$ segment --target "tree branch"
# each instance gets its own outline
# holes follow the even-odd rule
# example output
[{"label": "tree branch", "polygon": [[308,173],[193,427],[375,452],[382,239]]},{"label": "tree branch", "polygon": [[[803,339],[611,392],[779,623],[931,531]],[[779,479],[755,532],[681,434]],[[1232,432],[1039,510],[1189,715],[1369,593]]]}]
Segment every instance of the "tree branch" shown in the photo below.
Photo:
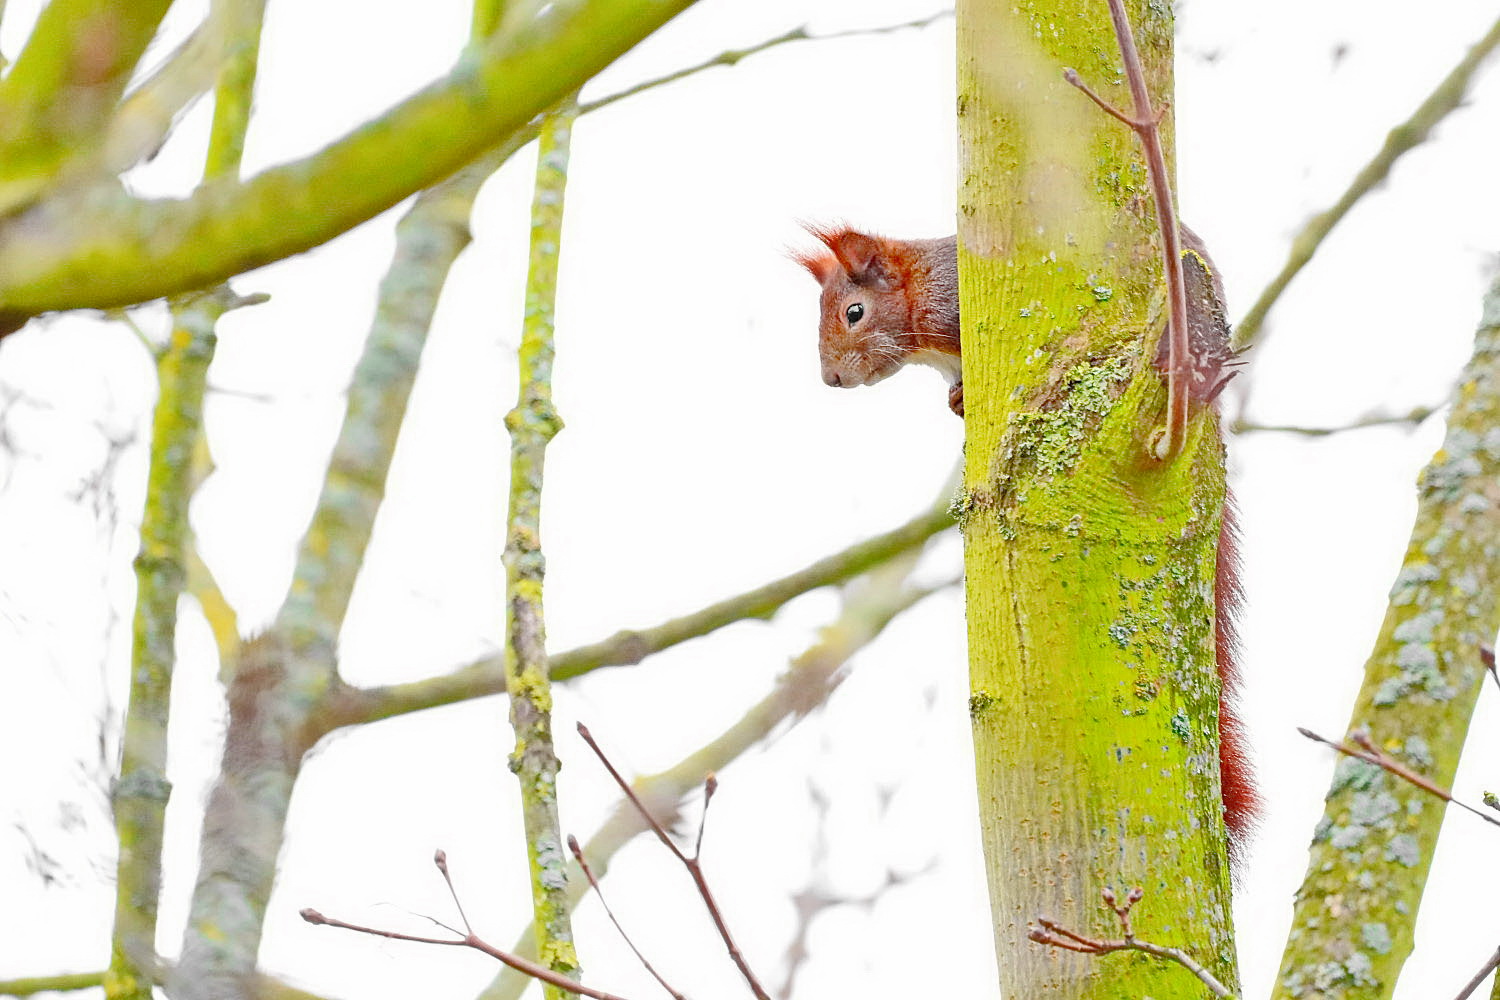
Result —
[{"label": "tree branch", "polygon": [[[700,825],[695,848],[691,856],[679,847],[594,740],[586,727],[580,722],[578,732],[603,765],[651,831],[688,872],[732,960],[757,1000],[770,1000],[769,995],[751,969],[733,938],[701,867],[702,824]],[[706,824],[708,807],[717,786],[715,775],[710,771],[704,784],[704,812],[701,823]]]},{"label": "tree branch", "polygon": [[[1475,975],[1457,995],[1454,1000],[1465,1000],[1473,994],[1490,974],[1500,967],[1500,950],[1496,950]],[[1496,982],[1496,989],[1500,991],[1500,982]]]},{"label": "tree branch", "polygon": [[1473,46],[1408,119],[1389,132],[1380,150],[1358,173],[1348,188],[1330,208],[1312,217],[1293,240],[1287,261],[1239,322],[1234,334],[1233,347],[1241,351],[1257,340],[1270,310],[1302,268],[1312,259],[1324,239],[1360,200],[1385,180],[1396,161],[1407,152],[1427,141],[1436,126],[1450,113],[1460,106],[1476,71],[1500,42],[1500,20],[1497,20],[1483,37]]},{"label": "tree branch", "polygon": [[86,973],[61,974],[46,976],[26,977],[8,980],[0,980],[0,996],[24,997],[44,992],[69,992],[102,986],[106,975],[103,971]]},{"label": "tree branch", "polygon": [[[226,311],[249,303],[223,287],[173,303],[173,331],[158,364],[160,387],[153,430],[141,552],[136,561],[138,589],[131,666],[131,691],[124,724],[120,777],[112,795],[119,846],[116,910],[106,991],[111,1000],[151,1000],[153,982],[160,978],[155,950],[165,812],[170,789],[166,776],[168,723],[176,637],[177,605],[192,567],[206,615],[211,615],[220,649],[230,641],[222,634],[222,595],[202,584],[213,580],[190,542],[188,505],[198,483],[199,460],[203,452],[202,413],[208,370],[216,348],[215,324]],[[223,37],[239,48],[223,65],[204,177],[211,178],[236,170],[247,124],[263,6],[253,4]]]},{"label": "tree branch", "polygon": [[1166,428],[1152,444],[1154,456],[1163,461],[1176,457],[1186,438],[1189,411],[1191,368],[1186,289],[1183,270],[1181,241],[1166,158],[1159,127],[1167,106],[1159,114],[1153,109],[1140,56],[1123,0],[1107,0],[1135,110],[1134,116],[1128,116],[1111,106],[1085,84],[1074,70],[1065,70],[1064,77],[1108,113],[1135,131],[1143,146],[1162,241],[1163,271],[1168,287],[1169,316],[1166,382],[1168,393]]},{"label": "tree branch", "polygon": [[118,174],[153,156],[161,148],[175,124],[198,99],[216,84],[227,52],[226,42],[236,23],[264,7],[264,0],[213,0],[207,17],[150,75],[124,97],[105,134],[97,168],[101,174]]},{"label": "tree branch", "polygon": [[651,963],[631,938],[609,904],[600,884],[587,861],[582,849],[575,838],[570,835],[567,839],[569,850],[601,906],[621,937],[648,973],[676,1000],[688,1000],[685,996],[668,982]]},{"label": "tree branch", "polygon": [[1335,750],[1348,757],[1366,762],[1383,770],[1420,789],[1446,803],[1456,805],[1494,826],[1500,827],[1500,818],[1455,798],[1450,791],[1399,762],[1374,745],[1366,734],[1359,732],[1350,735],[1351,740],[1358,746],[1351,746],[1328,739],[1306,728],[1298,727],[1298,732],[1306,738]]},{"label": "tree branch", "polygon": [[1091,955],[1100,955],[1123,950],[1134,950],[1179,964],[1198,978],[1216,997],[1232,999],[1232,992],[1199,963],[1181,949],[1162,946],[1136,939],[1131,928],[1130,911],[1145,894],[1139,887],[1132,890],[1124,903],[1117,903],[1113,891],[1107,888],[1102,891],[1105,905],[1116,913],[1122,927],[1122,938],[1117,940],[1089,938],[1067,929],[1055,921],[1045,917],[1036,918],[1041,929],[1032,928],[1028,934],[1029,940],[1046,945]]},{"label": "tree branch", "polygon": [[624,1000],[616,995],[586,987],[545,967],[497,948],[472,933],[462,934],[456,939],[447,939],[405,934],[351,923],[328,917],[311,908],[305,908],[299,912],[303,919],[310,924],[328,926],[393,940],[447,946],[467,947],[484,953],[538,981],[551,986],[555,989],[599,1000]]},{"label": "tree branch", "polygon": [[447,176],[519,130],[692,2],[688,0],[575,0],[557,3],[513,35],[499,37],[466,58],[446,77],[309,158],[265,171],[247,182],[205,185],[184,200],[151,201],[131,198],[118,191],[100,189],[54,198],[10,222],[0,234],[0,329],[15,329],[28,317],[51,310],[121,306],[200,287],[316,246]]},{"label": "tree branch", "polygon": [[629,87],[607,97],[580,105],[580,113],[586,113],[614,102],[694,75],[705,70],[721,66],[735,66],[743,59],[784,44],[803,41],[826,41],[896,32],[927,27],[941,19],[954,16],[950,9],[937,12],[929,16],[904,22],[867,28],[848,29],[819,35],[811,33],[806,24],[743,48],[726,50],[701,62]]},{"label": "tree branch", "polygon": [[237,613],[225,597],[211,570],[204,561],[196,546],[190,542],[186,551],[187,565],[186,591],[196,599],[214,638],[221,665],[233,663],[238,656],[240,641]]},{"label": "tree branch", "polygon": [[[505,550],[506,683],[515,742],[509,765],[519,783],[534,912],[533,927],[544,966],[569,979],[580,979],[581,969],[573,943],[569,908],[566,901],[567,863],[558,815],[557,775],[560,768],[553,742],[551,707],[553,698],[546,654],[543,606],[544,559],[541,546],[541,505],[545,451],[562,424],[552,400],[555,301],[571,131],[577,113],[570,104],[546,117],[541,129],[531,214],[530,251],[521,342],[518,353],[519,385],[517,403],[504,420],[511,437],[510,487]],[[548,1000],[563,1000],[562,987],[554,984],[543,987]]]},{"label": "tree branch", "polygon": [[26,206],[59,181],[68,163],[86,154],[95,146],[116,109],[127,82],[171,4],[171,0],[141,0],[123,5],[112,0],[52,0],[42,11],[26,45],[10,72],[0,84],[0,219]]},{"label": "tree branch", "polygon": [[[908,577],[919,555],[913,551],[880,567],[845,589],[839,616],[821,631],[817,641],[794,659],[771,691],[728,729],[662,772],[636,778],[632,785],[636,797],[664,824],[670,824],[679,811],[684,798],[700,787],[704,774],[721,771],[789,718],[794,724],[826,701],[847,675],[850,659],[875,640],[892,619],[937,590],[956,585],[956,581],[931,588],[910,587]],[[629,801],[623,798],[583,848],[600,879],[604,877],[616,852],[649,827]],[[524,978],[504,971],[481,995],[480,1000],[518,1000],[528,983]],[[575,907],[587,891],[576,875],[570,878],[569,903]],[[530,931],[519,936],[514,949],[518,954],[532,954]]]},{"label": "tree branch", "polygon": [[[1484,649],[1500,626],[1500,565],[1493,557],[1500,544],[1500,453],[1481,444],[1500,422],[1500,281],[1487,292],[1472,354],[1455,389],[1443,444],[1420,476],[1417,512],[1410,539],[1346,732],[1362,731],[1385,753],[1398,756],[1438,787],[1452,784],[1479,691],[1485,686]],[[1293,923],[1277,980],[1289,994],[1310,987],[1332,999],[1366,995],[1365,982],[1394,983],[1413,945],[1413,930],[1444,811],[1429,795],[1368,767],[1345,761],[1338,767],[1312,844],[1307,874],[1297,894]],[[1375,924],[1390,946],[1350,954],[1346,944]],[[1334,910],[1324,904],[1336,895],[1343,902]],[[1350,892],[1356,882],[1374,887]]]},{"label": "tree branch", "polygon": [[231,303],[224,298],[203,297],[176,312],[170,342],[158,368],[160,386],[151,439],[146,503],[142,520],[140,552],[135,561],[137,597],[132,636],[129,695],[123,726],[119,777],[111,793],[118,846],[117,885],[108,992],[112,1000],[150,1000],[152,983],[157,976],[155,948],[165,813],[171,786],[166,776],[168,727],[175,648],[178,600],[184,588],[189,503],[193,490],[193,461],[202,427],[202,409],[208,365],[214,353],[216,320]]},{"label": "tree branch", "polygon": [[[787,602],[814,589],[845,582],[902,553],[913,550],[954,523],[945,499],[898,528],[848,547],[787,576],[683,616],[643,629],[622,631],[602,641],[556,654],[549,660],[553,680],[571,679],[600,668],[636,664],[650,655],[744,619],[769,618]],[[341,688],[317,720],[319,736],[343,726],[356,725],[504,691],[504,673],[498,657],[487,657],[450,673],[413,682],[368,688]]]},{"label": "tree branch", "polygon": [[1237,434],[1260,433],[1285,433],[1308,437],[1324,437],[1367,428],[1391,426],[1417,427],[1438,411],[1439,407],[1417,407],[1405,414],[1392,414],[1372,413],[1341,426],[1321,428],[1291,425],[1258,424],[1239,418],[1228,426],[1229,433]]}]

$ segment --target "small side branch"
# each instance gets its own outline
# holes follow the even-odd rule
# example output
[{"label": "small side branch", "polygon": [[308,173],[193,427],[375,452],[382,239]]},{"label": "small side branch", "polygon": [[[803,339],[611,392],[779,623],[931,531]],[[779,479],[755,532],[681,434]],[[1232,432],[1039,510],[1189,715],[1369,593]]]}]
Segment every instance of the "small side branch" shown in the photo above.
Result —
[{"label": "small side branch", "polygon": [[610,920],[622,938],[649,974],[676,1000],[686,1000],[685,996],[669,984],[644,955],[627,933],[606,900],[601,886],[575,837],[569,834],[567,841],[569,849]]},{"label": "small side branch", "polygon": [[[355,924],[326,916],[314,908],[305,908],[300,911],[301,917],[310,924],[334,927],[389,939],[436,945],[464,947],[479,951],[528,976],[563,991],[599,1000],[625,1000],[619,996],[578,983],[544,966],[495,947],[475,934],[458,906],[465,930],[460,931],[439,922],[433,921],[455,934],[454,938],[437,938],[408,934]],[[437,851],[434,862],[442,873],[457,906],[458,898],[448,874],[445,852]]]},{"label": "small side branch", "polygon": [[[929,539],[955,524],[945,497],[903,525],[840,550],[784,577],[654,626],[624,630],[604,640],[553,655],[548,666],[553,681],[573,678],[600,668],[635,665],[650,655],[744,619],[770,619],[787,602],[814,589],[844,583],[903,554],[920,549]],[[318,736],[340,727],[366,723],[501,692],[505,688],[502,667],[496,657],[486,657],[448,673],[392,686],[344,689],[318,721]]]},{"label": "small side branch", "polygon": [[1481,646],[1480,651],[1481,659],[1487,672],[1495,682],[1498,688],[1500,686],[1500,670],[1497,670],[1496,654],[1493,648],[1489,646]]},{"label": "small side branch", "polygon": [[[658,821],[670,824],[681,812],[683,799],[699,786],[703,774],[723,769],[782,724],[795,724],[827,700],[849,674],[857,653],[875,641],[892,619],[928,595],[953,583],[930,588],[909,586],[908,577],[920,553],[912,553],[873,572],[867,580],[845,589],[842,612],[823,629],[817,642],[795,657],[773,689],[723,732],[692,751],[664,771],[637,777],[631,784],[639,799],[649,805]],[[651,827],[631,800],[622,797],[583,848],[597,877],[603,877],[618,850]],[[480,1000],[519,1000],[527,981],[507,969],[480,996]],[[530,956],[533,944],[529,929],[516,939],[512,951]],[[572,879],[571,900],[575,907],[584,894],[580,880]]]},{"label": "small side branch", "polygon": [[1500,967],[1500,949],[1497,949],[1475,975],[1456,996],[1454,1000],[1467,1000],[1479,987],[1488,976]]},{"label": "small side branch", "polygon": [[785,44],[806,41],[825,41],[919,29],[926,27],[941,19],[953,16],[953,10],[947,9],[919,19],[873,27],[848,29],[824,34],[812,34],[806,24],[740,49],[729,49],[698,63],[637,84],[580,106],[580,113],[585,113],[653,88],[672,83],[706,70],[722,66],[731,67],[748,57]]},{"label": "small side branch", "polygon": [[1234,434],[1261,433],[1282,433],[1310,437],[1325,437],[1363,429],[1392,426],[1410,428],[1416,428],[1438,411],[1438,407],[1416,407],[1404,414],[1372,413],[1343,425],[1330,427],[1311,427],[1296,425],[1259,424],[1239,418],[1229,425],[1228,432]]},{"label": "small side branch", "polygon": [[102,986],[106,974],[101,971],[83,973],[69,973],[4,980],[0,980],[0,996],[24,997],[44,992],[69,992]]},{"label": "small side branch", "polygon": [[1306,738],[1331,748],[1342,754],[1370,763],[1447,803],[1457,805],[1493,825],[1500,826],[1500,818],[1455,798],[1449,791],[1400,763],[1375,746],[1366,733],[1356,732],[1350,735],[1350,740],[1356,745],[1352,746],[1330,740],[1300,726],[1297,731]]},{"label": "small side branch", "polygon": [[1396,161],[1407,152],[1427,141],[1436,127],[1447,115],[1461,106],[1475,72],[1500,43],[1500,19],[1482,36],[1408,119],[1390,130],[1380,150],[1360,171],[1334,205],[1311,218],[1293,240],[1287,261],[1237,325],[1233,346],[1238,351],[1252,344],[1261,332],[1267,314],[1297,274],[1312,258],[1325,238],[1361,199],[1385,181]]},{"label": "small side branch", "polygon": [[1120,923],[1122,935],[1120,939],[1097,939],[1078,934],[1045,917],[1036,918],[1039,927],[1031,928],[1028,933],[1029,939],[1040,944],[1092,955],[1100,955],[1123,950],[1134,950],[1177,963],[1195,975],[1217,998],[1232,998],[1234,994],[1206,969],[1180,949],[1162,946],[1137,939],[1132,929],[1130,915],[1132,907],[1144,897],[1144,890],[1139,887],[1132,889],[1123,903],[1118,902],[1112,890],[1106,887],[1101,894],[1105,906],[1115,913]]},{"label": "small side branch", "polygon": [[632,786],[618,771],[593,738],[587,727],[580,723],[577,728],[580,735],[599,759],[617,785],[660,841],[684,866],[689,873],[731,958],[757,1000],[770,1000],[770,996],[749,967],[730,932],[703,873],[700,861],[703,830],[706,821],[708,808],[717,786],[716,778],[710,773],[704,784],[704,815],[697,834],[694,853],[689,855],[681,849],[641,801]]},{"label": "small side branch", "polygon": [[1179,230],[1159,126],[1166,113],[1166,105],[1158,113],[1152,106],[1144,73],[1123,0],[1108,0],[1112,22],[1120,47],[1135,110],[1133,117],[1112,106],[1085,84],[1074,70],[1065,70],[1065,78],[1108,113],[1135,131],[1144,148],[1160,228],[1169,299],[1167,386],[1168,399],[1166,428],[1153,444],[1153,454],[1160,460],[1169,460],[1181,450],[1186,439],[1190,393],[1191,367],[1185,278],[1182,266]]}]

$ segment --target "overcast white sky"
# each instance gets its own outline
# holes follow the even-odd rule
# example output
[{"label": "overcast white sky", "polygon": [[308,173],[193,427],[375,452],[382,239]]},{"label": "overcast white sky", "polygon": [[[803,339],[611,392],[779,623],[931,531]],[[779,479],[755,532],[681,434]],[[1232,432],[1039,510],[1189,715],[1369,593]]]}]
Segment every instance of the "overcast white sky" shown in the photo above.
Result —
[{"label": "overcast white sky", "polygon": [[[617,105],[577,124],[564,247],[555,394],[567,426],[549,452],[546,534],[550,644],[559,650],[739,591],[907,518],[938,492],[962,444],[939,378],[924,369],[854,393],[822,386],[815,361],[816,288],[783,254],[803,219],[844,219],[902,237],[952,233],[955,147],[951,21],[918,32],[789,46]],[[121,527],[111,534],[82,484],[96,477],[110,440],[144,435],[155,386],[144,351],[119,324],[64,316],[4,342],[0,387],[25,394],[3,418],[14,451],[0,462],[0,757],[1,976],[98,968],[106,959],[114,861],[102,790],[90,783],[100,716],[121,701],[144,457],[137,439],[108,477]],[[798,995],[995,995],[970,773],[960,598],[950,594],[905,615],[859,663],[826,711],[724,772],[707,849],[711,874],[751,961],[775,984],[813,847],[807,783],[835,792],[828,886],[857,895],[897,870],[934,869],[865,909],[822,917]],[[1293,734],[1295,724],[1340,733],[1410,525],[1415,475],[1440,439],[1440,418],[1415,431],[1369,430],[1316,440],[1257,434],[1230,443],[1247,540],[1247,709],[1271,809],[1236,908],[1248,997],[1267,994],[1332,761]],[[1496,15],[1479,0],[1433,0],[1422,7],[1356,0],[1189,1],[1180,5],[1177,109],[1182,213],[1213,248],[1237,316],[1279,266],[1298,224],[1328,202]],[[508,943],[529,912],[502,704],[492,700],[390,722],[329,742],[300,780],[263,956],[270,969],[332,997],[471,996],[494,972],[482,957],[364,940],[302,925],[299,906],[387,923],[448,910],[427,858],[446,846],[476,924]],[[498,519],[503,513],[503,414],[512,401],[532,156],[523,153],[489,184],[439,314],[342,650],[346,677],[365,684],[428,676],[495,647],[499,630]],[[1441,401],[1465,358],[1500,231],[1500,74],[1489,72],[1461,110],[1342,225],[1277,308],[1254,367],[1253,418],[1324,426]],[[281,599],[391,244],[392,213],[319,251],[237,280],[274,301],[225,320],[206,423],[219,469],[193,509],[201,546],[249,629],[266,622]],[[448,69],[468,29],[466,3],[271,2],[247,171],[307,153]],[[660,769],[734,720],[835,612],[833,593],[799,599],[770,624],[745,624],[561,692],[558,732],[584,718],[628,771]],[[701,2],[590,86],[588,97],[808,22],[819,31],[908,20],[939,6],[918,0]],[[1459,815],[1437,860],[1417,950],[1399,997],[1453,993],[1497,943],[1483,879],[1495,852],[1494,833]],[[176,952],[191,879],[198,814],[215,762],[219,698],[206,629],[185,601],[172,765],[175,786],[161,949]],[[657,848],[638,843],[616,861],[612,895],[645,946],[693,996],[735,995],[734,976],[682,881]],[[635,997],[652,993],[591,902],[578,917],[584,958],[592,982]],[[586,836],[613,798],[579,743],[563,737],[565,826]],[[202,108],[137,184],[142,191],[178,194],[192,184],[207,127]],[[1485,691],[1457,791],[1469,800],[1500,784],[1496,698]],[[60,885],[41,888],[17,823],[60,862]],[[0,49],[17,52],[37,4],[9,4]],[[928,558],[934,580],[958,567],[953,539]],[[205,6],[181,0],[169,23],[180,38]]]}]

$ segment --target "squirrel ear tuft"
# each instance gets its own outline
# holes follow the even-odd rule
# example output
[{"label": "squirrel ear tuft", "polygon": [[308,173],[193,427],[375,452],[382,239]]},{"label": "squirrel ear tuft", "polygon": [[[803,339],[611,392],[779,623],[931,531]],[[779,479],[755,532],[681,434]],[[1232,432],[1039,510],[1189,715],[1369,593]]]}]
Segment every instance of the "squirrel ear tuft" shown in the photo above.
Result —
[{"label": "squirrel ear tuft", "polygon": [[788,256],[808,270],[820,284],[824,284],[839,266],[837,260],[830,254],[824,251],[814,250],[788,249]]},{"label": "squirrel ear tuft", "polygon": [[887,288],[892,286],[896,276],[881,238],[842,226],[837,228],[808,226],[808,230],[828,247],[854,284]]}]

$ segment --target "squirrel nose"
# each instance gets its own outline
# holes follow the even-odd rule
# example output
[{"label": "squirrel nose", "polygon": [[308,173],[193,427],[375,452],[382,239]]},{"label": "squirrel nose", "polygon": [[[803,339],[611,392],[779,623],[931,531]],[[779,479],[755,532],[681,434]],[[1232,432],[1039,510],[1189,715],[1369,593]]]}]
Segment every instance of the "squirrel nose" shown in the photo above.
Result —
[{"label": "squirrel nose", "polygon": [[836,372],[828,372],[824,374],[824,380],[827,385],[833,387],[839,387],[841,383],[840,375]]}]

